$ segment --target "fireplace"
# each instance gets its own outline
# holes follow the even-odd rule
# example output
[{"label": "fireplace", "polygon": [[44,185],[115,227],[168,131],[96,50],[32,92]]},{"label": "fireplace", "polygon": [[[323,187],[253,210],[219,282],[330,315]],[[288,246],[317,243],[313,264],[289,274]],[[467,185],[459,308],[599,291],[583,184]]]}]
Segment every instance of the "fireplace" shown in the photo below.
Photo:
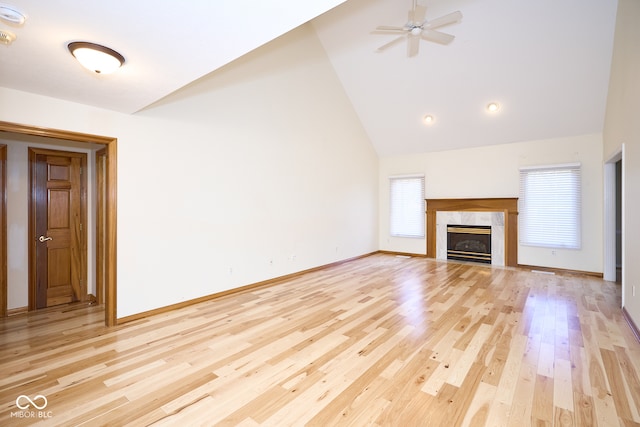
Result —
[{"label": "fireplace", "polygon": [[447,224],[447,259],[465,261],[477,262],[491,264],[491,226],[473,225],[459,225]]},{"label": "fireplace", "polygon": [[[428,258],[446,260],[447,235],[446,230],[447,224],[473,224],[492,225],[492,247],[493,255],[492,264],[502,266],[516,267],[518,263],[518,198],[467,198],[465,199],[426,199],[426,253]],[[493,220],[485,222],[475,220],[469,221],[458,216],[457,212],[464,214],[468,213],[477,215],[487,213],[502,214],[499,221]],[[442,229],[437,221],[439,216],[443,216]],[[444,220],[444,215],[456,217]]]}]

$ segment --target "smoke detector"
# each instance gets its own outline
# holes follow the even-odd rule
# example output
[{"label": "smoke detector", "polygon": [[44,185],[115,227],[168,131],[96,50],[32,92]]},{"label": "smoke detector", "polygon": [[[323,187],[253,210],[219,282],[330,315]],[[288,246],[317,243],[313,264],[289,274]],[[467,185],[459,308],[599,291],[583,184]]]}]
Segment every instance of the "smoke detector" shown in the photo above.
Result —
[{"label": "smoke detector", "polygon": [[20,26],[26,21],[26,16],[21,12],[12,6],[7,5],[3,4],[0,4],[0,19],[1,19],[9,23],[14,24]]}]

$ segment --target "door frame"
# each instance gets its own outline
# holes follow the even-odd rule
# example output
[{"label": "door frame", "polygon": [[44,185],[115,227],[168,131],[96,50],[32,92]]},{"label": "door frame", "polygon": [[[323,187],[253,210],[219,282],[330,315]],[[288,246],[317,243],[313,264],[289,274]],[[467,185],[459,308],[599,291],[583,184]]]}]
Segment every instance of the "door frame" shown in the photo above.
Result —
[{"label": "door frame", "polygon": [[95,282],[96,290],[96,299],[98,304],[104,304],[105,300],[105,266],[104,262],[106,249],[105,242],[105,221],[106,197],[105,186],[106,172],[107,150],[105,147],[95,152],[95,159],[94,163],[95,167],[96,187],[96,213],[95,240],[96,278]]},{"label": "door frame", "polygon": [[4,285],[0,287],[0,317],[5,317],[7,312],[7,292],[6,288],[7,280],[7,222],[6,217],[7,213],[6,196],[6,173],[7,151],[7,146],[0,143],[0,225],[2,232],[0,235],[0,283]]},{"label": "door frame", "polygon": [[622,168],[623,172],[621,185],[622,187],[622,198],[621,202],[622,210],[622,254],[621,258],[622,262],[622,306],[624,306],[625,300],[625,281],[624,277],[625,267],[625,208],[625,182],[624,175],[625,167],[624,163],[625,159],[625,146],[623,143],[620,149],[605,161],[604,166],[604,252],[603,279],[609,281],[616,281],[616,180],[615,165],[618,161],[622,161]]},{"label": "door frame", "polygon": [[[35,126],[0,121],[0,132],[9,132],[23,135],[36,136],[92,144],[104,145],[106,149],[105,206],[104,266],[105,288],[105,323],[108,327],[117,325],[117,195],[117,138]],[[0,310],[6,315],[7,282],[6,269],[0,273],[0,302],[3,306]],[[5,248],[2,252],[0,265],[7,266],[7,252]],[[6,218],[3,214],[2,234],[3,240],[7,232]],[[6,198],[5,183],[1,183],[3,187],[2,194],[4,200],[0,202],[1,206]],[[6,241],[3,242],[6,248]]]},{"label": "door frame", "polygon": [[79,187],[80,199],[79,203],[80,209],[80,223],[83,228],[78,248],[81,254],[81,268],[79,274],[79,282],[80,293],[77,301],[87,301],[87,295],[87,227],[88,223],[87,218],[87,160],[89,156],[88,153],[55,149],[49,149],[33,147],[28,147],[29,191],[29,253],[28,258],[29,272],[28,276],[29,286],[28,299],[29,303],[28,310],[36,310],[38,293],[37,284],[37,249],[38,243],[36,239],[37,218],[36,183],[36,155],[41,154],[55,156],[71,155],[80,159],[80,178]]}]

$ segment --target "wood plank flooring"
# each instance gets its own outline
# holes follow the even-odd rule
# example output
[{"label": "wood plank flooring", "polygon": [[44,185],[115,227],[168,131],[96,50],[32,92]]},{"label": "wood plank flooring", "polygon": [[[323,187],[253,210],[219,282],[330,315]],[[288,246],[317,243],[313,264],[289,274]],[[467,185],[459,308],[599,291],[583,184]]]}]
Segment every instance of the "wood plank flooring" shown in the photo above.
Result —
[{"label": "wood plank flooring", "polygon": [[0,319],[0,425],[137,426],[155,425],[322,426],[640,426],[640,347],[621,315],[619,286],[588,276],[541,274],[522,269],[500,268],[379,254],[310,273],[276,285],[226,297],[110,328],[104,327],[102,307],[77,305]]}]

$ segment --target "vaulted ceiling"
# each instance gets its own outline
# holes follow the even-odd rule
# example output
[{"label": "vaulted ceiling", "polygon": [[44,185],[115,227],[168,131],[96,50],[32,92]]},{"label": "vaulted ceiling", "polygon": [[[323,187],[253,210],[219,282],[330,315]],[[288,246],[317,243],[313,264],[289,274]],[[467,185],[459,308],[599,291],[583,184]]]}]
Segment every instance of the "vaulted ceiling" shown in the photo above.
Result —
[{"label": "vaulted ceiling", "polygon": [[[131,114],[310,20],[375,149],[383,156],[551,138],[602,132],[611,60],[617,2],[612,0],[548,0],[526,1],[500,0],[421,0],[428,21],[459,9],[463,20],[440,29],[456,37],[448,46],[421,40],[418,55],[409,58],[404,40],[379,54],[375,49],[396,37],[370,33],[379,25],[404,26],[412,0],[313,0],[185,1],[149,0],[98,2],[74,0],[0,0],[0,4],[12,6],[28,15],[22,26],[0,21],[0,27],[16,34],[18,39],[10,46],[0,46],[0,86],[91,105]],[[95,41],[120,51],[127,58],[126,66],[106,78],[82,70],[65,49],[68,42],[80,40]],[[501,105],[497,113],[488,113],[485,107],[492,101]],[[429,126],[421,119],[430,114],[435,119]]]}]

